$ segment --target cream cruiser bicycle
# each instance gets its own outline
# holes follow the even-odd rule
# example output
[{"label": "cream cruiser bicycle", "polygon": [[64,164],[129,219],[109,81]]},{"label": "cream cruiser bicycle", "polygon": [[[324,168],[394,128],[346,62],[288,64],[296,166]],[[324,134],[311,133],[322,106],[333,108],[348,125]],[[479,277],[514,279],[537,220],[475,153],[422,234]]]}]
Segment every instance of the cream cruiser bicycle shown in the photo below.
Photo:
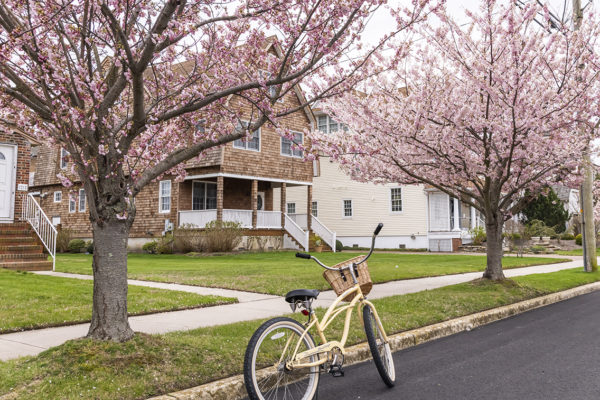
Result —
[{"label": "cream cruiser bicycle", "polygon": [[[296,257],[313,260],[326,270],[323,274],[338,296],[319,321],[312,307],[312,303],[317,297],[320,291],[304,289],[293,290],[285,296],[293,311],[300,309],[309,318],[305,325],[291,318],[281,317],[272,319],[261,325],[253,335],[247,347],[244,363],[244,375],[246,389],[251,400],[308,400],[313,399],[317,391],[321,371],[326,371],[337,377],[344,376],[343,366],[345,350],[351,320],[354,308],[361,314],[368,343],[377,369],[385,384],[390,387],[394,387],[395,377],[395,370],[388,340],[374,305],[366,299],[366,295],[371,291],[372,285],[366,262],[373,252],[376,237],[383,226],[380,222],[373,235],[371,248],[368,255],[356,257],[331,267],[325,265],[316,258],[308,254],[297,253]],[[333,320],[344,312],[346,311],[344,328],[340,340],[327,340],[325,332]],[[315,344],[311,331],[316,331],[320,340],[319,346]]]}]

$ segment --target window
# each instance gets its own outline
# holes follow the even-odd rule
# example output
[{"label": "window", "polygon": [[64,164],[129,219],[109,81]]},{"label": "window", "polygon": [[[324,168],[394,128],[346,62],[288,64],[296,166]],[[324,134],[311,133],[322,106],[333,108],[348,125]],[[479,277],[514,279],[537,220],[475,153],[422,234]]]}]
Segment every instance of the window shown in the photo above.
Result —
[{"label": "window", "polygon": [[167,213],[171,211],[171,180],[166,180],[164,181],[160,181],[159,186],[159,213]]},{"label": "window", "polygon": [[391,212],[393,213],[402,212],[402,192],[401,188],[391,188],[390,192],[391,200]]},{"label": "window", "polygon": [[317,117],[317,125],[318,129],[324,133],[333,133],[338,131],[340,127],[344,131],[348,131],[347,126],[343,124],[339,124],[328,115],[322,115]]},{"label": "window", "polygon": [[217,185],[214,183],[210,183],[194,181],[193,183],[192,196],[192,210],[199,210],[216,209],[217,201]]},{"label": "window", "polygon": [[281,154],[284,155],[294,157],[302,157],[304,152],[300,149],[294,149],[295,145],[303,145],[303,133],[298,132],[294,132],[294,139],[292,140],[286,137],[281,137]]},{"label": "window", "polygon": [[[271,98],[275,98],[277,95],[277,89],[278,85],[272,85],[267,87],[268,93],[268,94]],[[260,74],[260,78],[263,79],[268,80],[271,76],[271,74],[267,71],[263,70],[259,70]],[[284,96],[280,97],[275,101],[279,102],[283,102],[283,97]]]},{"label": "window", "polygon": [[313,201],[312,204],[312,216],[317,217],[318,217],[318,203],[317,201]]},{"label": "window", "polygon": [[68,165],[68,160],[70,153],[66,150],[63,148],[61,148],[60,164],[60,168],[62,169],[66,169]]},{"label": "window", "polygon": [[69,197],[69,211],[70,213],[74,213],[76,211],[77,201],[76,197],[74,194],[70,194]]},{"label": "window", "polygon": [[29,175],[29,186],[33,186],[35,181],[35,172],[30,172]]},{"label": "window", "polygon": [[296,212],[296,203],[287,203],[287,213],[290,214],[295,214]]},{"label": "window", "polygon": [[[238,139],[234,141],[233,146],[236,148],[255,151],[260,151],[260,128],[254,131],[249,139],[244,138],[242,139]],[[238,124],[236,128],[236,132],[239,132],[244,129],[248,128],[248,122],[242,122],[242,124]]]},{"label": "window", "polygon": [[54,193],[54,203],[60,203],[62,199],[62,193],[61,191],[57,191],[55,192]]},{"label": "window", "polygon": [[85,212],[86,210],[86,200],[85,191],[84,189],[80,189],[79,192],[79,202],[78,200],[79,206],[79,212]]},{"label": "window", "polygon": [[353,215],[352,200],[343,200],[343,216],[346,218],[352,217]]},{"label": "window", "polygon": [[2,161],[6,160],[6,159],[5,155],[1,152],[0,153],[0,161]]}]

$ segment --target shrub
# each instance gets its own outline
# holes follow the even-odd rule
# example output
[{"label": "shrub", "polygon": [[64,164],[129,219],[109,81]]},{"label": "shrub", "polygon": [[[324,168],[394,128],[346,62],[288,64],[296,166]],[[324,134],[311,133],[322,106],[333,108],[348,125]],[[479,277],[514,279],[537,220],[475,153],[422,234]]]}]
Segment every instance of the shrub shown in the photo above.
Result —
[{"label": "shrub", "polygon": [[523,236],[519,233],[517,232],[510,234],[510,239],[513,240],[520,240],[522,237]]},{"label": "shrub", "polygon": [[575,238],[575,243],[578,245],[582,245],[582,234],[578,234]]},{"label": "shrub", "polygon": [[545,247],[541,246],[532,246],[531,249],[532,252],[536,254],[542,253],[546,251]]},{"label": "shrub", "polygon": [[471,229],[470,228],[469,232],[471,235],[472,239],[472,243],[475,245],[480,245],[484,242],[486,241],[486,233],[484,228],[482,227],[476,227]]},{"label": "shrub", "polygon": [[65,229],[63,228],[58,231],[56,242],[56,247],[57,251],[63,253],[69,251],[69,244],[72,239],[73,235],[73,231],[69,229]]},{"label": "shrub", "polygon": [[525,230],[525,235],[527,238],[549,236],[549,237],[556,236],[555,230],[551,227],[546,226],[544,222],[540,220],[533,220],[528,224],[526,225]]},{"label": "shrub", "polygon": [[566,233],[561,236],[561,240],[574,240],[575,238],[576,237],[572,234],[570,233]]},{"label": "shrub", "polygon": [[322,244],[322,239],[319,235],[315,235],[314,240],[315,247],[316,246],[322,246],[323,242]]},{"label": "shrub", "polygon": [[156,251],[157,254],[172,254],[173,252],[174,241],[173,234],[171,233],[167,233],[159,239],[157,240]]},{"label": "shrub", "polygon": [[203,249],[203,236],[202,231],[198,229],[195,225],[189,224],[183,224],[183,225],[175,229],[173,233],[174,245],[174,251],[184,253],[195,252],[201,252]]},{"label": "shrub", "polygon": [[218,221],[214,220],[206,224],[203,234],[205,248],[209,252],[229,252],[239,245],[242,239],[242,229],[240,223],[228,221]]},{"label": "shrub", "polygon": [[94,253],[94,249],[93,240],[92,242],[91,240],[86,243],[86,249],[87,253],[92,254]]},{"label": "shrub", "polygon": [[80,239],[74,239],[69,242],[68,247],[69,251],[75,253],[80,253],[82,249],[86,247],[86,243],[84,240]]},{"label": "shrub", "polygon": [[340,240],[336,240],[336,252],[341,252],[343,249],[343,245],[341,241]]},{"label": "shrub", "polygon": [[143,245],[142,248],[143,251],[150,254],[156,254],[157,243],[158,242],[154,240],[149,242],[148,242]]}]

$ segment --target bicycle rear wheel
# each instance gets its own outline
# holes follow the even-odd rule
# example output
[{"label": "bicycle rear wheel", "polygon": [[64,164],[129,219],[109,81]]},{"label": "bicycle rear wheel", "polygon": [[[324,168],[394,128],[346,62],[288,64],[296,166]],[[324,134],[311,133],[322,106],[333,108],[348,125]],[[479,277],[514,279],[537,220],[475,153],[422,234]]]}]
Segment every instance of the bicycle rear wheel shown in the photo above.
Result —
[{"label": "bicycle rear wheel", "polygon": [[369,305],[365,305],[363,308],[363,316],[365,331],[372,356],[377,369],[384,383],[389,387],[393,387],[395,384],[395,369],[391,349],[388,343],[385,343],[383,334]]},{"label": "bicycle rear wheel", "polygon": [[[296,368],[289,370],[284,363],[290,360],[299,341],[298,353],[314,348],[315,344],[313,338],[308,332],[302,337],[305,328],[298,322],[289,318],[281,317],[269,320],[259,327],[250,340],[246,351],[244,365],[244,376],[245,384],[250,400],[276,400],[280,399],[293,400],[312,400],[318,387],[319,375],[319,366],[304,368]],[[305,363],[318,361],[318,354],[301,361]]]}]

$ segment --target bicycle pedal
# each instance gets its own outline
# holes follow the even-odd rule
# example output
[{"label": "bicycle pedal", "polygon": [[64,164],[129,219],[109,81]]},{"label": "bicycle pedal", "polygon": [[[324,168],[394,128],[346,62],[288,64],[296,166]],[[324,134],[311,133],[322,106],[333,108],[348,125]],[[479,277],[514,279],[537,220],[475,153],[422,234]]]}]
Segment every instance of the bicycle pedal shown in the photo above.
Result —
[{"label": "bicycle pedal", "polygon": [[344,375],[344,371],[341,365],[332,365],[329,370],[328,372],[334,377],[343,377]]}]

